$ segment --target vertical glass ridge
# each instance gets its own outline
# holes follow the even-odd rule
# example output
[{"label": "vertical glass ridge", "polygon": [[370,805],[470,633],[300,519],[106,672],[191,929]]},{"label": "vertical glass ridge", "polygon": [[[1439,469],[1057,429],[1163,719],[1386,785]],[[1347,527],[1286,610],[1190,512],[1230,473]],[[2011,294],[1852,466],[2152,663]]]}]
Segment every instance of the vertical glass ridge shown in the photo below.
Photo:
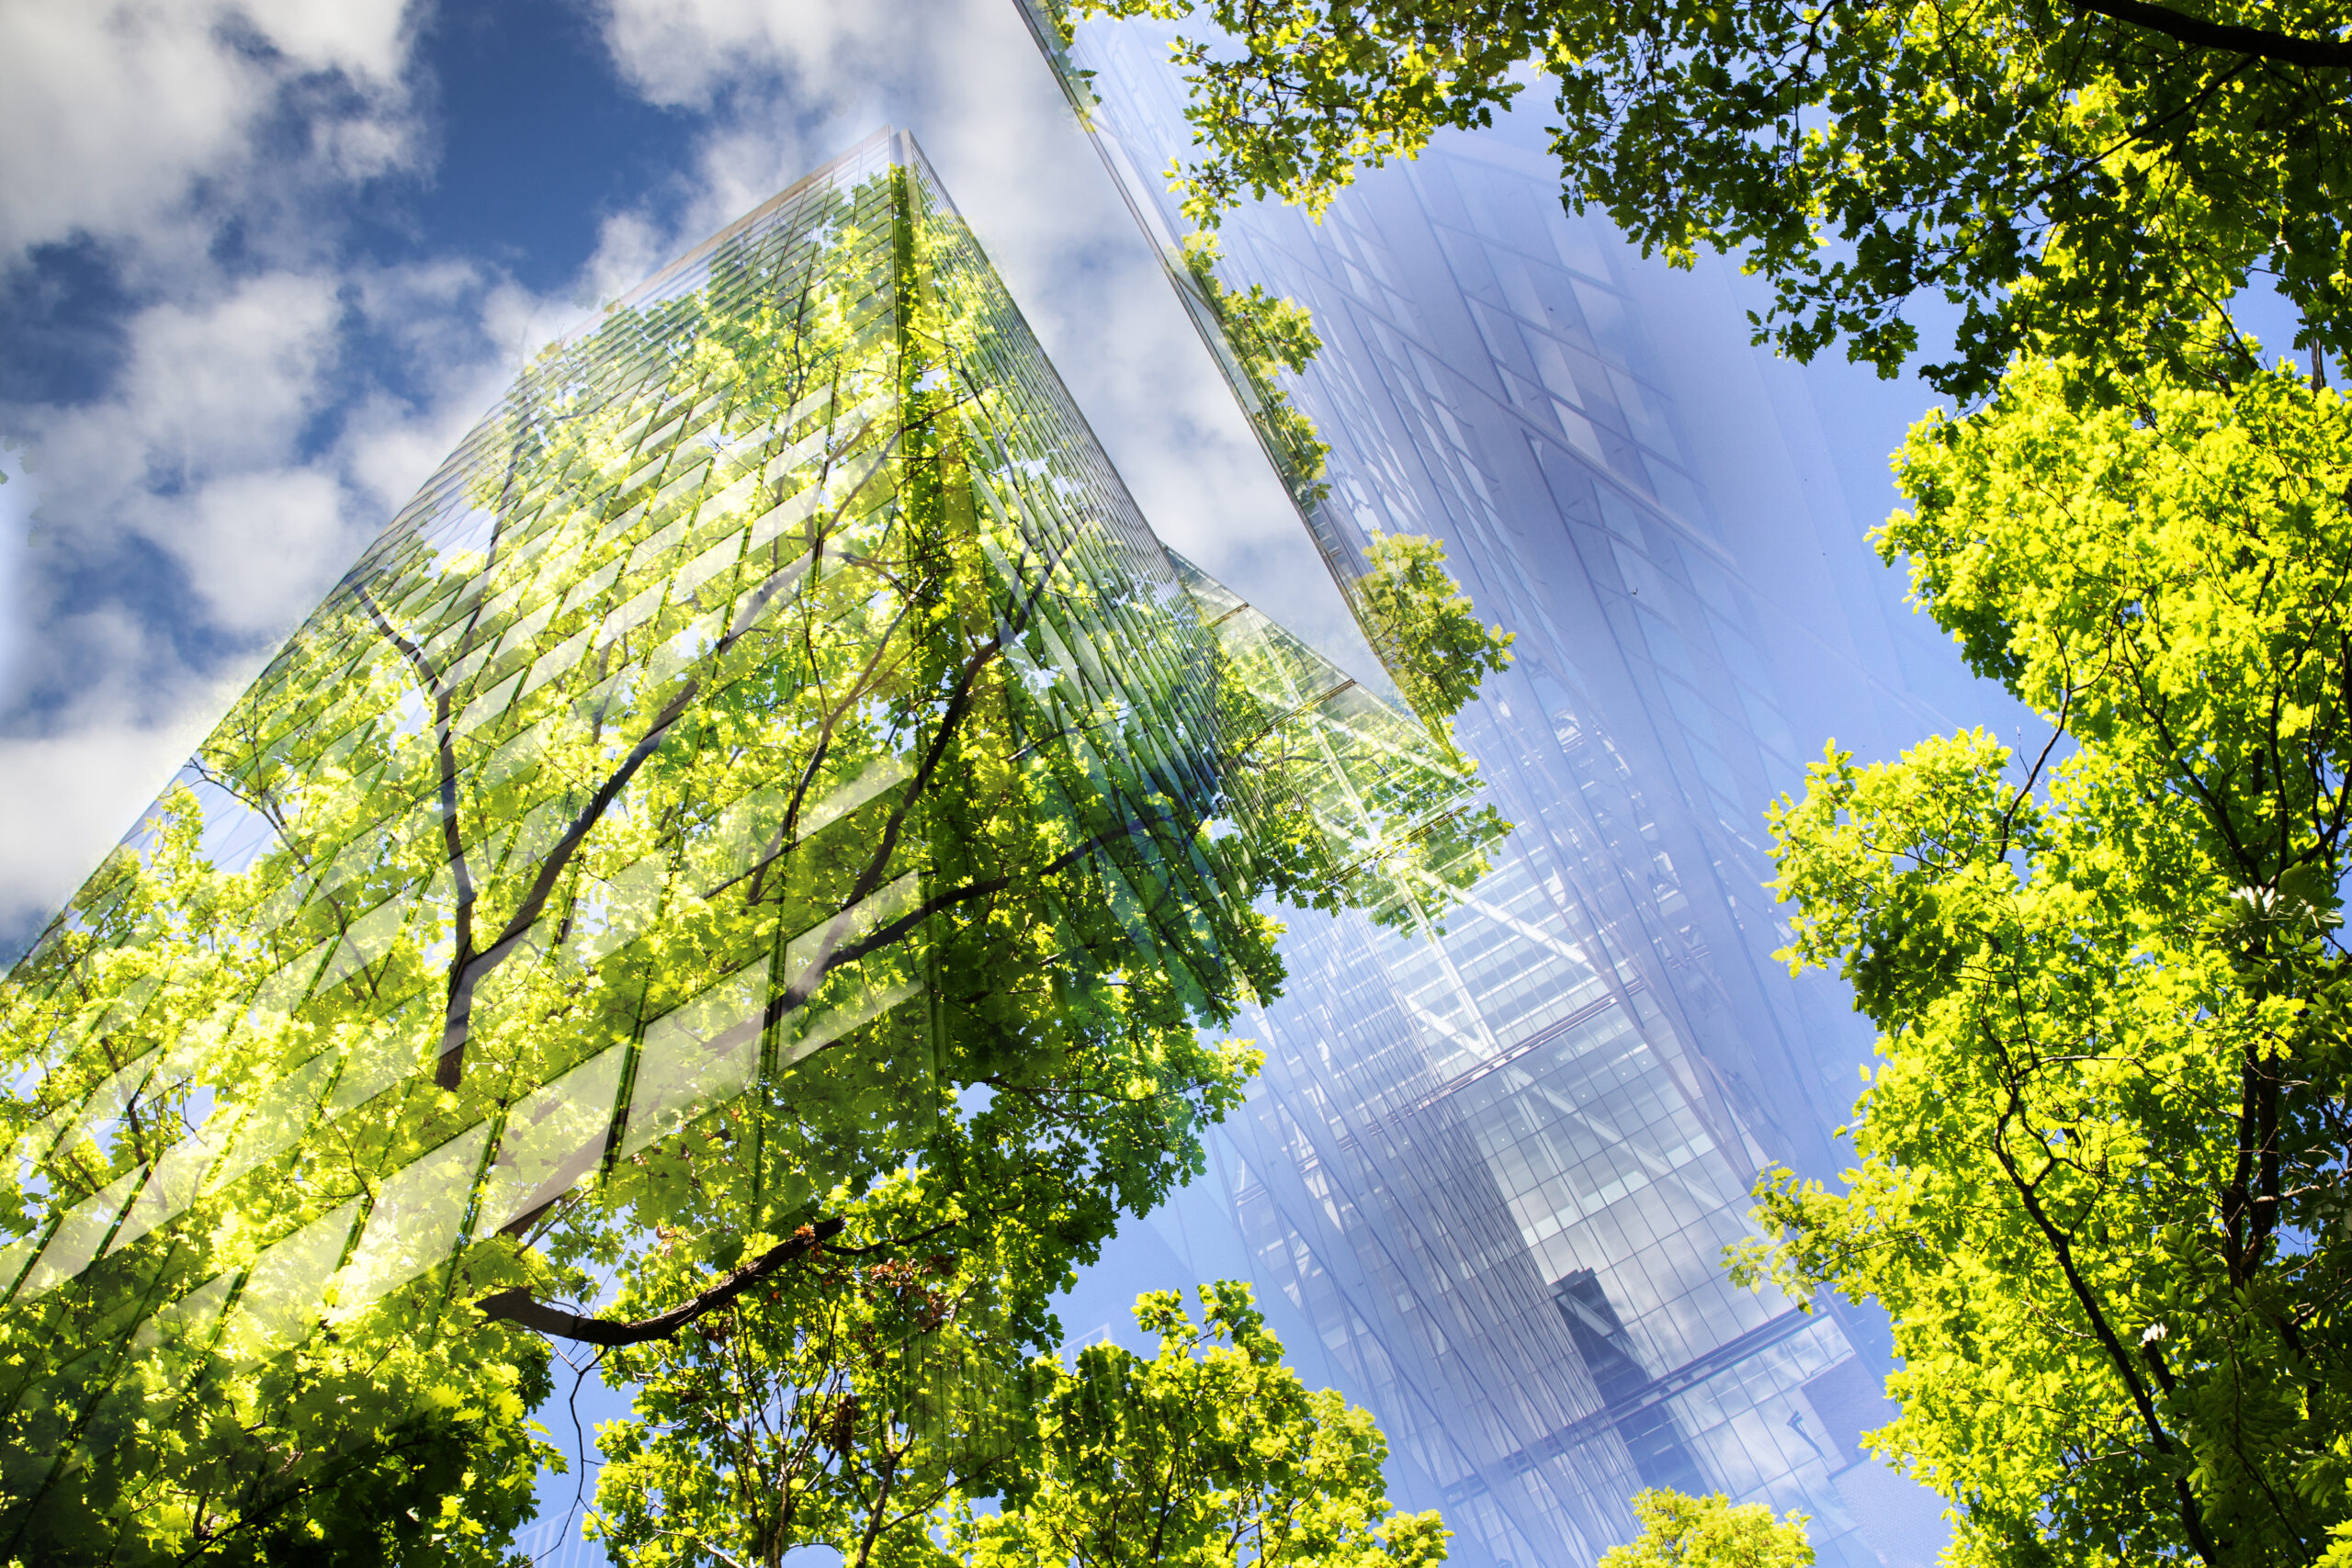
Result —
[{"label": "vertical glass ridge", "polygon": [[[1390,1437],[1402,1495],[1446,1509],[1456,1562],[1584,1568],[1634,1529],[1626,1497],[1658,1484],[1804,1509],[1824,1562],[1856,1568],[1931,1560],[1940,1505],[1862,1456],[1857,1437],[1886,1419],[1883,1325],[1838,1302],[1798,1306],[1732,1288],[1719,1256],[1750,1230],[1748,1184],[1768,1160],[1828,1179],[1867,1039],[1832,987],[1784,975],[1760,812],[1803,776],[1798,735],[1850,734],[1856,711],[1905,715],[1897,737],[1926,724],[1865,595],[1831,577],[1818,529],[1845,524],[1827,475],[1802,472],[1729,308],[1719,355],[1661,288],[1650,288],[1603,224],[1562,211],[1556,173],[1529,126],[1441,135],[1415,162],[1361,173],[1317,221],[1264,203],[1229,212],[1218,229],[1220,291],[1258,288],[1308,309],[1322,348],[1283,390],[1326,449],[1315,487],[1304,486],[1184,243],[1188,223],[1161,174],[1191,153],[1194,133],[1163,26],[1069,18],[1049,0],[1018,0],[1041,48],[1345,590],[1365,573],[1374,532],[1437,536],[1480,611],[1516,633],[1515,660],[1459,718],[1462,744],[1513,833],[1440,923],[1376,925],[1354,911],[1285,937],[1286,989],[1250,1013],[1269,1063],[1227,1135],[1227,1178],[1264,1300],[1289,1305],[1292,1342],[1317,1342]],[[1708,409],[1704,442],[1678,397]]]},{"label": "vertical glass ridge", "polygon": [[[1424,911],[1478,872],[1495,828],[1469,807],[1477,787],[1403,712],[1330,684],[1329,668],[1161,547],[910,138],[886,130],[761,207],[536,359],[239,698],[168,790],[0,986],[10,1084],[0,1258],[0,1552],[119,1534],[122,1561],[147,1561],[224,1495],[260,1506],[357,1454],[400,1450],[459,1398],[526,1411],[529,1384],[449,1392],[447,1359],[508,1328],[467,1308],[576,1269],[580,1284],[682,1225],[781,1238],[914,1156],[973,1082],[1122,1017],[1222,1028],[1259,992],[1269,927],[1248,899],[1288,853]],[[991,1002],[1011,975],[1087,1000],[1070,1010]]]}]

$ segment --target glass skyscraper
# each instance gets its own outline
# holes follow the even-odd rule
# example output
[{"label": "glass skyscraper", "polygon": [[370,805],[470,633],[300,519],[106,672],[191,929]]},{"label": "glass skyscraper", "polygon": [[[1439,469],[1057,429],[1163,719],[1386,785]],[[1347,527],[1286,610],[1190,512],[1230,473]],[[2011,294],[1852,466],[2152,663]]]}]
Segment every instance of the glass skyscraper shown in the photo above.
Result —
[{"label": "glass skyscraper", "polygon": [[[1215,260],[1186,231],[1161,173],[1191,150],[1181,81],[1152,26],[1086,22],[1068,35],[1035,6],[1030,22],[1266,446],[1343,591],[1364,574],[1374,532],[1437,535],[1483,615],[1516,633],[1515,662],[1460,719],[1461,742],[1515,831],[1461,908],[1417,930],[1297,923],[1284,947],[1291,984],[1252,1018],[1270,1062],[1231,1134],[1227,1179],[1259,1284],[1383,1420],[1408,1501],[1444,1506],[1460,1562],[1582,1568],[1634,1529],[1625,1500],[1646,1484],[1804,1509],[1822,1561],[1847,1568],[1928,1562],[1942,1531],[1935,1499],[1862,1456],[1856,1437],[1886,1418],[1883,1328],[1837,1301],[1798,1305],[1730,1285],[1722,1250],[1750,1234],[1748,1187],[1769,1161],[1827,1178],[1871,1039],[1830,984],[1792,982],[1770,954],[1785,938],[1770,893],[1762,807],[1831,734],[1868,749],[1935,724],[1908,693],[1878,588],[1839,576],[1853,549],[1825,550],[1828,531],[1849,529],[1821,454],[1766,389],[1720,272],[1665,285],[1600,223],[1563,213],[1555,169],[1523,129],[1442,136],[1416,163],[1363,174],[1316,225],[1294,210],[1248,207],[1224,220]],[[1252,285],[1308,308],[1322,347],[1302,375],[1270,376],[1231,309]]]},{"label": "glass skyscraper", "polygon": [[707,1235],[820,1240],[827,1202],[924,1157],[929,1143],[1001,1113],[967,1091],[1144,1040],[1167,1019],[1215,1021],[1254,993],[1229,934],[1250,935],[1257,826],[1280,824],[1289,863],[1390,921],[1484,839],[1469,781],[1413,716],[1366,694],[1157,541],[910,140],[886,131],[778,196],[539,357],[287,643],[145,818],[0,987],[11,1145],[0,1215],[0,1557],[144,1562],[229,1539],[266,1553],[294,1500],[341,1487],[354,1529],[493,1530],[527,1506],[533,1469],[520,1434],[546,1365],[484,1302],[608,1288],[616,1263]]}]

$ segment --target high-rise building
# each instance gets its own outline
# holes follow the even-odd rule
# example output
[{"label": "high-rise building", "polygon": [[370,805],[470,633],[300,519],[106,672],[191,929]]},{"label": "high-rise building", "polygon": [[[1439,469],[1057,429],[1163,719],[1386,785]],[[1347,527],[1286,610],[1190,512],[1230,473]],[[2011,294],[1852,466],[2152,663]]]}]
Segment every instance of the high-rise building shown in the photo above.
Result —
[{"label": "high-rise building", "polygon": [[[910,140],[886,131],[778,196],[538,357],[239,698],[166,794],[0,987],[12,1139],[0,1224],[0,1556],[141,1562],[228,1532],[262,1543],[288,1498],[334,1480],[431,1529],[433,1493],[462,1470],[489,1491],[466,1528],[494,1529],[527,1506],[532,1469],[514,1436],[535,1396],[515,1356],[467,1352],[520,1321],[472,1312],[488,1295],[608,1290],[616,1261],[721,1235],[786,1236],[822,1218],[827,1195],[921,1159],[933,1134],[1019,1114],[1027,1076],[1231,1014],[1264,974],[1255,824],[1280,823],[1284,866],[1378,915],[1404,879],[1447,874],[1432,845],[1478,852],[1470,783],[1412,716],[1368,696],[1158,543]],[[460,1417],[508,1434],[443,1472],[419,1455]]]},{"label": "high-rise building", "polygon": [[[1160,173],[1193,154],[1180,74],[1153,25],[1088,21],[1068,31],[1033,5],[1031,25],[1255,425],[1343,591],[1364,576],[1376,533],[1439,536],[1481,612],[1516,633],[1515,662],[1460,719],[1461,740],[1516,830],[1459,910],[1421,929],[1299,925],[1283,949],[1292,982],[1252,1018],[1270,1062],[1230,1133],[1228,1182],[1260,1286],[1383,1420],[1408,1500],[1444,1505],[1460,1562],[1582,1568],[1633,1530],[1628,1495],[1658,1485],[1806,1511],[1822,1561],[1849,1568],[1929,1561],[1941,1528],[1933,1498],[1865,1457],[1856,1438],[1887,1417],[1883,1328],[1839,1302],[1800,1304],[1732,1285],[1723,1250],[1752,1235],[1750,1183],[1769,1161],[1828,1178],[1870,1040],[1831,984],[1792,981],[1770,954],[1786,938],[1770,893],[1763,807],[1831,734],[1868,748],[1933,727],[1905,685],[1883,589],[1845,577],[1857,542],[1798,389],[1770,391],[1721,274],[1664,283],[1600,222],[1564,213],[1555,168],[1525,126],[1440,137],[1416,162],[1362,174],[1317,224],[1292,209],[1243,207],[1204,246]],[[1278,373],[1250,320],[1251,288],[1306,307],[1321,346],[1301,375]]]}]

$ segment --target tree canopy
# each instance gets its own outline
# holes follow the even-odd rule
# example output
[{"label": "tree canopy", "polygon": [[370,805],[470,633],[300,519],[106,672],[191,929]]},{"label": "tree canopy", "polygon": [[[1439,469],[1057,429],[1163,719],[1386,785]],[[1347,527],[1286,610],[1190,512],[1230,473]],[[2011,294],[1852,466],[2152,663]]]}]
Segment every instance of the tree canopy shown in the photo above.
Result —
[{"label": "tree canopy", "polygon": [[1224,1568],[1243,1561],[1277,1568],[1430,1568],[1443,1560],[1446,1532],[1434,1514],[1397,1515],[1388,1507],[1380,1469],[1386,1447],[1369,1416],[1331,1392],[1305,1389],[1240,1284],[1202,1285],[1203,1318],[1196,1325],[1173,1291],[1138,1299],[1136,1321],[1160,1342],[1149,1359],[1108,1343],[1024,1360],[1014,1339],[998,1331],[988,1280],[1007,1271],[936,1255],[928,1260],[797,1274],[757,1306],[741,1303],[705,1333],[631,1352],[630,1371],[648,1380],[638,1416],[605,1428],[601,1439],[615,1460],[600,1477],[593,1529],[631,1568],[710,1562],[772,1565],[797,1545],[833,1546],[850,1568],[897,1563],[927,1567]]},{"label": "tree canopy", "polygon": [[[974,243],[914,162],[806,185],[718,242],[677,279],[548,352],[237,704],[153,817],[0,987],[12,1160],[0,1176],[0,1550],[51,1562],[277,1561],[332,1540],[339,1561],[492,1559],[529,1506],[550,1335],[604,1347],[666,1398],[657,1367],[683,1342],[771,1357],[723,1387],[735,1397],[796,1379],[866,1400],[856,1350],[957,1303],[941,1355],[998,1356],[1052,1344],[1047,1299],[1114,1229],[1200,1168],[1200,1130],[1237,1101],[1255,1050],[1222,1035],[1241,1002],[1281,983],[1262,896],[1311,905],[1389,899],[1406,864],[1419,908],[1477,874],[1498,823],[1406,714],[1286,699],[1261,646],[1218,637],[1111,473]],[[900,1417],[877,1388],[869,1416],[828,1416],[865,1475],[893,1472]],[[682,1509],[757,1472],[740,1456],[697,1482],[661,1472]],[[934,1412],[988,1440],[985,1404]]]},{"label": "tree canopy", "polygon": [[2049,719],[2049,741],[2023,757],[1980,731],[1928,740],[1895,762],[1862,767],[1835,750],[1774,817],[1781,892],[1795,905],[1793,965],[1837,965],[1884,1034],[1851,1131],[1861,1161],[1839,1193],[1779,1171],[1759,1191],[1773,1241],[1742,1258],[1750,1276],[1878,1298],[1894,1316],[1901,1416],[1877,1436],[1879,1450],[1961,1504],[1960,1560],[2005,1564],[2194,1557],[2211,1566],[2343,1561],[2352,1534],[2352,1348],[2346,1338],[2352,1248],[2344,1222],[2352,1122],[2351,968],[2338,914],[2352,820],[2352,410],[2283,367],[2221,390],[2143,375],[2110,409],[2071,402],[2064,367],[2032,362],[2011,373],[1995,402],[1964,421],[1926,420],[1902,454],[1901,480],[1915,504],[1879,535],[1883,552],[1908,557],[1915,592],[1970,660]]},{"label": "tree canopy", "polygon": [[1600,1559],[1600,1568],[1810,1568],[1815,1556],[1805,1530],[1807,1517],[1796,1511],[1778,1519],[1765,1504],[1732,1505],[1724,1494],[1695,1497],[1663,1489],[1644,1489],[1630,1500],[1642,1529],[1634,1540],[1610,1548]]},{"label": "tree canopy", "polygon": [[1954,356],[1921,371],[1939,390],[1968,400],[1986,391],[2018,352],[2165,362],[2222,351],[2243,369],[2254,362],[2218,311],[2251,280],[2276,288],[2298,315],[2298,344],[2340,355],[2352,347],[2346,216],[2352,200],[2352,43],[2343,0],[2251,3],[2003,0],[1960,6],[1645,0],[1072,0],[1067,10],[1206,22],[1182,38],[1200,154],[1182,168],[1191,214],[1205,224],[1243,197],[1270,196],[1318,209],[1361,168],[1415,153],[1438,129],[1481,127],[1538,78],[1550,85],[1565,199],[1600,207],[1634,242],[1682,262],[1704,245],[1727,251],[1773,281],[1776,296],[1761,331],[1802,358],[1842,338],[1850,355],[1892,374],[1918,346],[1905,302],[1930,292],[1963,308]]},{"label": "tree canopy", "polygon": [[945,1535],[958,1568],[1020,1568],[1047,1562],[1078,1568],[1218,1567],[1244,1562],[1281,1568],[1430,1568],[1444,1559],[1447,1532],[1434,1513],[1398,1516],[1388,1507],[1381,1471],[1386,1446],[1368,1415],[1329,1390],[1308,1391],[1287,1367],[1243,1285],[1226,1280],[1199,1288],[1204,1316],[1195,1325],[1176,1292],[1149,1292],[1136,1302],[1136,1324],[1160,1342],[1148,1359],[1111,1343],[1081,1349],[1072,1369],[1049,1361],[1037,1368],[1034,1434],[1002,1509],[988,1516],[959,1512]]}]

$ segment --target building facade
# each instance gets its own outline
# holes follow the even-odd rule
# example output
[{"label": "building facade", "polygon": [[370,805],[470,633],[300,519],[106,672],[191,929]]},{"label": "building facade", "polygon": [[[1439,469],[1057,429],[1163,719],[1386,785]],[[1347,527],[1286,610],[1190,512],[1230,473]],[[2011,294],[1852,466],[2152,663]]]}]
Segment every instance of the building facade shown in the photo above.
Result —
[{"label": "building facade", "polygon": [[[1471,784],[1409,716],[1367,697],[1158,543],[910,139],[885,131],[775,197],[538,358],[288,642],[146,818],[0,987],[13,1146],[0,1222],[0,1556],[159,1561],[219,1530],[261,1531],[298,1489],[334,1483],[409,1499],[441,1483],[410,1460],[454,1413],[512,1438],[535,1401],[526,1365],[469,1304],[503,1290],[596,1293],[618,1262],[708,1235],[782,1236],[992,1111],[966,1091],[1180,1021],[1227,1018],[1250,995],[1253,823],[1282,822],[1289,861],[1378,916],[1395,878],[1446,874],[1430,845],[1478,853]],[[526,1508],[533,1464],[469,1439],[491,1507]],[[1007,1001],[1019,986],[1084,1008]]]},{"label": "building facade", "polygon": [[[1626,1498],[1658,1485],[1804,1510],[1823,1562],[1855,1567],[1930,1561],[1941,1529],[1935,1500],[1865,1458],[1857,1437],[1886,1418],[1883,1330],[1840,1303],[1797,1303],[1733,1287],[1722,1254],[1751,1235],[1749,1187],[1770,1163],[1830,1178],[1870,1036],[1829,984],[1792,981],[1780,963],[1763,808],[1831,734],[1868,750],[1936,727],[1910,691],[1879,586],[1839,578],[1855,531],[1792,389],[1747,350],[1745,323],[1722,270],[1677,280],[1634,256],[1600,221],[1566,215],[1539,131],[1443,135],[1415,163],[1363,174],[1316,224],[1294,210],[1248,207],[1226,218],[1210,263],[1159,175],[1191,151],[1181,81],[1152,26],[1088,22],[1067,33],[1035,8],[1031,24],[1253,422],[1343,591],[1364,573],[1375,534],[1435,535],[1483,615],[1516,633],[1515,662],[1460,719],[1461,741],[1515,832],[1461,907],[1412,931],[1377,930],[1353,917],[1292,931],[1287,989],[1253,1017],[1271,1060],[1231,1137],[1228,1188],[1261,1288],[1384,1422],[1407,1495],[1445,1506],[1458,1561],[1583,1568],[1633,1530]],[[1253,285],[1308,309],[1322,346],[1302,375],[1269,377],[1229,309]]]}]

